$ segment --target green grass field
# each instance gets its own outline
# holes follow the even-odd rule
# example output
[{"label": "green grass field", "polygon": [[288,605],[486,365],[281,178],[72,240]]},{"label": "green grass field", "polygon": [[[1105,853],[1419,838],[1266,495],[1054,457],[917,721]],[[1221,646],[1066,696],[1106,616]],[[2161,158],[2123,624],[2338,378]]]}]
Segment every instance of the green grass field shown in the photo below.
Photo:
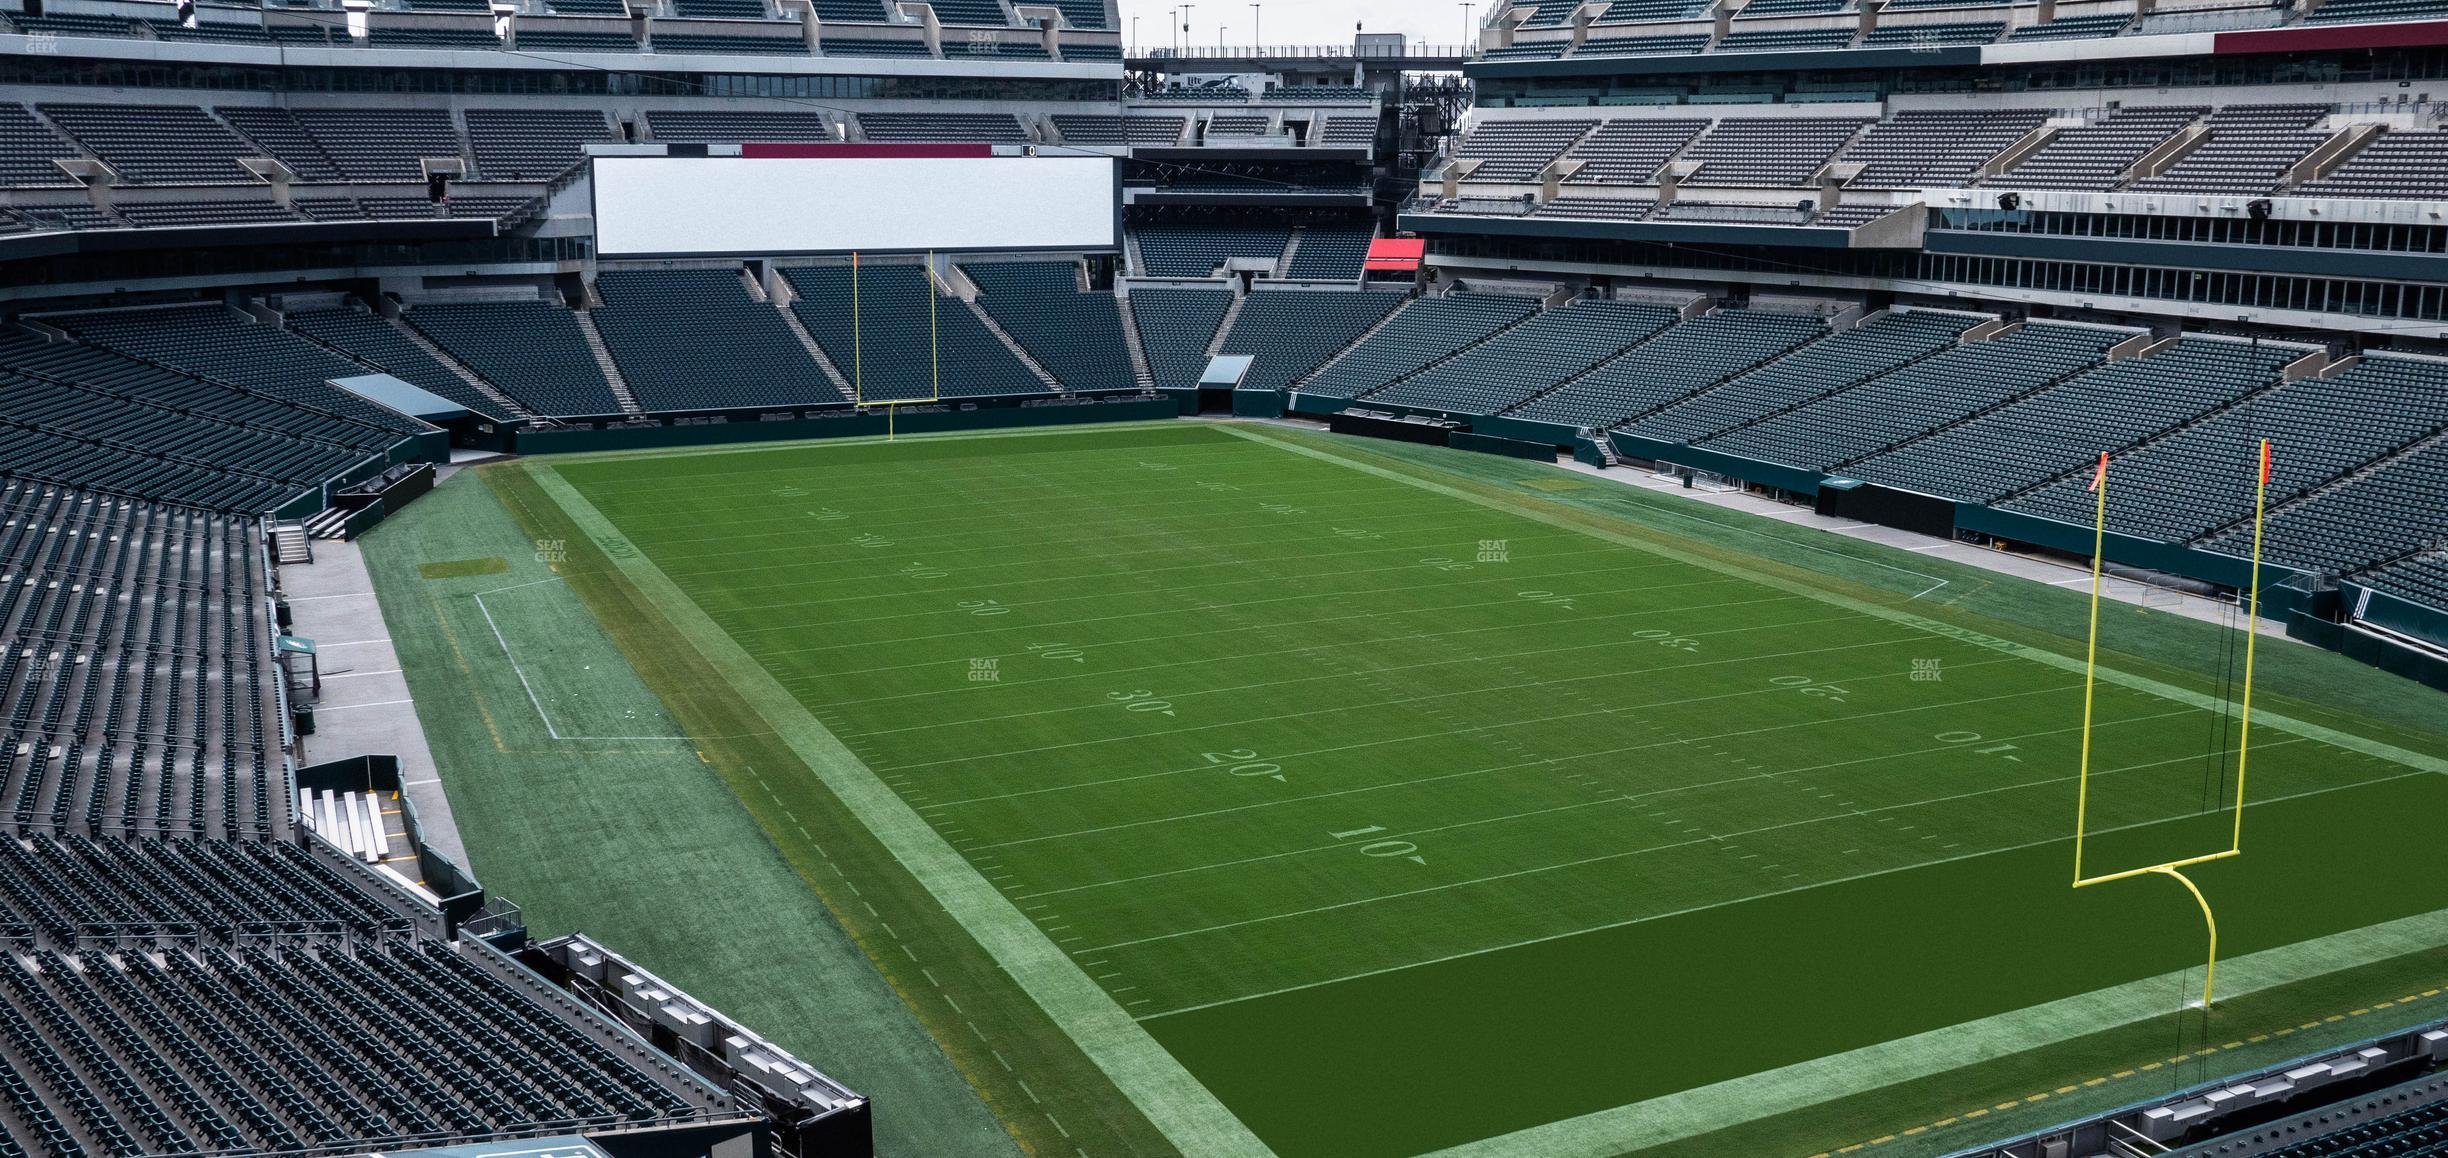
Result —
[{"label": "green grass field", "polygon": [[[1028,1123],[945,1013],[919,1015],[1025,1147],[1309,1155],[1714,1153],[1803,1155],[1869,1141],[1885,1152],[1935,1153],[2421,1014],[2446,974],[2448,882],[2434,861],[2448,794],[2437,736],[2271,690],[2256,714],[2244,856],[2195,873],[2221,910],[2226,1001],[2208,1016],[2180,1011],[2201,983],[2202,920],[2180,889],[2159,879],[2068,889],[2084,673],[2072,640],[1983,610],[1966,575],[1717,532],[1677,533],[1600,509],[1615,489],[1526,464],[1444,472],[1454,456],[1277,433],[1183,425],[563,462],[496,481],[535,534],[565,523],[602,555],[595,580],[510,589],[514,575],[450,580],[483,596],[516,685],[553,738],[651,746],[685,728],[780,850],[857,935],[876,904],[825,892],[805,811],[824,810],[901,875],[902,905],[999,986],[1000,1032],[1038,1040],[1050,1086],[1095,1106],[1106,1149]],[[2174,650],[2216,656],[2214,630],[2151,622],[2152,658],[2117,651],[2097,689],[2091,868],[2134,867],[2225,847],[2236,785],[2234,708]],[[665,703],[597,693],[589,644],[510,635],[533,603],[558,624],[574,592]],[[2343,668],[2275,654],[2272,685],[2318,688]],[[714,734],[781,738],[752,759],[706,742]],[[2436,699],[2400,709],[2391,687],[2369,714],[2422,720]]]}]

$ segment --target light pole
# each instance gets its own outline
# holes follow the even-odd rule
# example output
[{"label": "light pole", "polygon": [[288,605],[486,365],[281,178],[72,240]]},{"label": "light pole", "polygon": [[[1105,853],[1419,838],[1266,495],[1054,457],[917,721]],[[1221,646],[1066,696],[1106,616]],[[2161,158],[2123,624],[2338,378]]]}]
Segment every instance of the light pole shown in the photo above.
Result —
[{"label": "light pole", "polygon": [[1218,38],[1217,42],[1218,56],[1220,59],[1224,54],[1226,36],[1229,30],[1227,26],[1219,25]]},{"label": "light pole", "polygon": [[1458,5],[1463,8],[1465,13],[1464,32],[1462,46],[1466,54],[1473,39],[1472,32],[1475,27],[1475,23],[1473,19],[1473,10],[1475,6],[1470,0],[1466,0]]},{"label": "light pole", "polygon": [[1181,15],[1180,37],[1177,43],[1184,49],[1192,47],[1191,32],[1191,13],[1195,6],[1194,4],[1183,4],[1177,9]]},{"label": "light pole", "polygon": [[1262,3],[1251,3],[1250,6],[1253,12],[1253,45],[1263,46],[1262,21]]}]

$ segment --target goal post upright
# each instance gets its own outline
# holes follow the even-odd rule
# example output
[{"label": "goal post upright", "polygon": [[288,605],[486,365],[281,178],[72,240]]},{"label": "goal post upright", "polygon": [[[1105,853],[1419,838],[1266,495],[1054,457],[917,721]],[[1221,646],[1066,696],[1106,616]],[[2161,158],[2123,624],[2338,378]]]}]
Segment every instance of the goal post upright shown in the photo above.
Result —
[{"label": "goal post upright", "polygon": [[2184,870],[2240,856],[2247,785],[2252,697],[2254,686],[2268,488],[2273,458],[2271,443],[2264,438],[2259,445],[2255,465],[2257,482],[2246,629],[2248,634],[2237,761],[2237,784],[2230,846],[2224,850],[2111,873],[2087,876],[2085,857],[2088,833],[2088,808],[2104,572],[2105,534],[2109,484],[2109,453],[2102,452],[2091,487],[2097,495],[2091,602],[2078,784],[2073,887],[2078,890],[2145,876],[2167,876],[2183,887],[2200,906],[2208,934],[2208,956],[2200,1007],[2207,1012],[2214,1003],[2219,940],[2216,915],[2206,895]]}]

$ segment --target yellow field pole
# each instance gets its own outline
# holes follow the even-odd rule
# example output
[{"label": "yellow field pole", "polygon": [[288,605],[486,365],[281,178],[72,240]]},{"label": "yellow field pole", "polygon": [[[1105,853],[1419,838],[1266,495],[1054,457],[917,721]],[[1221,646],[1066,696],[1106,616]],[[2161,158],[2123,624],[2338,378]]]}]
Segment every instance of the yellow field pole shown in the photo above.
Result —
[{"label": "yellow field pole", "polygon": [[938,320],[939,302],[933,275],[935,261],[934,254],[930,250],[928,257],[926,288],[930,305],[930,355],[932,396],[930,401],[941,401],[939,326]]},{"label": "yellow field pole", "polygon": [[2265,438],[2261,443],[2257,468],[2258,478],[2250,595],[2246,627],[2248,635],[2238,759],[2238,777],[2232,849],[2240,852],[2246,793],[2258,631],[2258,610],[2261,594],[2266,499],[2273,458],[2272,444]]},{"label": "yellow field pole", "polygon": [[852,253],[853,286],[854,397],[854,403],[863,407],[863,329],[860,284],[861,261],[858,253]]},{"label": "yellow field pole", "polygon": [[2161,866],[2151,871],[2172,877],[2190,893],[2200,906],[2208,928],[2209,952],[2201,1007],[2206,1011],[2212,1007],[2215,995],[2216,968],[2218,961],[2218,936],[2217,923],[2211,906],[2202,891],[2179,868],[2172,866]]},{"label": "yellow field pole", "polygon": [[2084,855],[2087,832],[2088,778],[2091,760],[2100,611],[2103,585],[2105,520],[2108,494],[2108,453],[2102,451],[2092,488],[2098,494],[2092,579],[2089,635],[2078,782],[2078,815],[2075,845],[2074,883],[2077,888],[2085,887]]}]

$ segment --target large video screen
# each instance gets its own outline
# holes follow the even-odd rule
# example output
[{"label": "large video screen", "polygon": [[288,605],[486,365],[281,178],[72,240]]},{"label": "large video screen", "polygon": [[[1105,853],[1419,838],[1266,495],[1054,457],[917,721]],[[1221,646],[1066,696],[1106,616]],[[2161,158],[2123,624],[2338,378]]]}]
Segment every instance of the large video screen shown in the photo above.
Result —
[{"label": "large video screen", "polygon": [[598,255],[607,258],[788,255],[805,253],[1118,249],[1120,245],[1118,162],[1109,156],[838,157],[718,157],[606,156],[595,158],[593,176]]}]

